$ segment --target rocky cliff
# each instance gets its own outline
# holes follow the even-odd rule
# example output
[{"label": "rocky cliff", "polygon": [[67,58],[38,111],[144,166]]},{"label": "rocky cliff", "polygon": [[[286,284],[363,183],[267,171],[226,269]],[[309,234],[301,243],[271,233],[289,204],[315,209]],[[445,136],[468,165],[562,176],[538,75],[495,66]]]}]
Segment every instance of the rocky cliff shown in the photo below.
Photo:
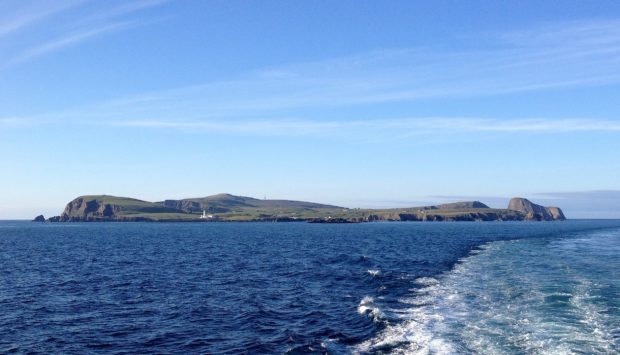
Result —
[{"label": "rocky cliff", "polygon": [[[512,198],[507,209],[491,208],[480,201],[468,201],[408,208],[372,209],[347,208],[301,201],[257,199],[253,198],[226,194],[220,194],[201,198],[149,202],[131,198],[102,195],[81,196],[68,203],[60,216],[51,217],[46,221],[55,222],[113,221],[199,221],[203,222],[218,221],[307,221],[332,223],[355,222],[390,221],[519,221],[526,220],[549,221],[563,220],[566,218],[559,207],[544,207],[522,198]],[[38,216],[37,220],[43,220],[44,216]]]},{"label": "rocky cliff", "polygon": [[[55,222],[125,221],[250,221],[276,220],[283,221],[288,219],[296,221],[331,215],[347,209],[341,207],[300,201],[258,199],[227,194],[219,194],[200,198],[195,198],[179,200],[166,200],[159,202],[151,202],[130,198],[105,195],[88,195],[78,197],[68,203],[60,216],[51,217],[46,221]],[[201,217],[203,211],[208,214],[208,218]]]},{"label": "rocky cliff", "polygon": [[67,204],[63,212],[60,217],[62,221],[82,221],[106,218],[111,218],[116,213],[120,211],[120,207],[107,203],[103,203],[103,201],[95,199],[89,199],[82,197],[78,197]]},{"label": "rocky cliff", "polygon": [[466,201],[464,202],[459,202],[443,204],[432,206],[431,207],[442,210],[449,210],[470,209],[478,209],[483,208],[487,209],[490,208],[490,207],[483,203],[479,201]]},{"label": "rocky cliff", "polygon": [[56,220],[64,222],[97,221],[136,220],[143,220],[141,214],[156,213],[175,213],[180,211],[155,204],[150,202],[129,198],[101,195],[95,195],[91,196],[81,196],[73,200],[67,204],[63,212]]},{"label": "rocky cliff", "polygon": [[559,207],[545,207],[534,203],[524,198],[520,198],[512,198],[509,203],[508,208],[510,210],[518,211],[524,214],[526,220],[551,221],[560,220],[564,220],[566,219],[562,211]]}]

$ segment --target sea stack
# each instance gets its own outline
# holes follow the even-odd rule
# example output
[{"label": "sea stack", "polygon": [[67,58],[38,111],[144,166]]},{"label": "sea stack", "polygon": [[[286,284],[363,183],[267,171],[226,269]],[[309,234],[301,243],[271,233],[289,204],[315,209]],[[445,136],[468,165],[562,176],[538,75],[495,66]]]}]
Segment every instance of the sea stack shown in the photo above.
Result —
[{"label": "sea stack", "polygon": [[508,205],[508,209],[518,211],[524,213],[526,220],[536,220],[540,221],[543,220],[547,221],[564,220],[566,219],[562,211],[559,207],[545,207],[534,203],[525,198],[521,198],[517,197],[511,199]]}]

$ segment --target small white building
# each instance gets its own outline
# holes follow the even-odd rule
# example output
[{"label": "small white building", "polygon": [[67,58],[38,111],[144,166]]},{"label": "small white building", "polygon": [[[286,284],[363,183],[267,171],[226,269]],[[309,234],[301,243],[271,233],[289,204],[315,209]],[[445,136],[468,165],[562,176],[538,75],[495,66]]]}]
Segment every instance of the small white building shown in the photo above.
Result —
[{"label": "small white building", "polygon": [[201,216],[200,215],[200,219],[212,219],[213,217],[213,215],[207,215],[205,210],[203,210],[203,212]]}]

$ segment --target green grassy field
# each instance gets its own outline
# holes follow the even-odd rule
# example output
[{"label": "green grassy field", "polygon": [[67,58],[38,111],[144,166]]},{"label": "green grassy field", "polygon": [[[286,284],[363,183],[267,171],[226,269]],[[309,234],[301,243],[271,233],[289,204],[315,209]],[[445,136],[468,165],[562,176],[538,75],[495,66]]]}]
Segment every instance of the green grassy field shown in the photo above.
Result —
[{"label": "green grassy field", "polygon": [[[356,222],[382,220],[492,220],[497,219],[514,220],[523,216],[520,212],[503,209],[492,209],[477,201],[407,208],[375,209],[352,209],[329,205],[301,201],[279,200],[263,200],[226,194],[221,194],[202,198],[149,202],[131,198],[102,195],[89,195],[79,197],[69,203],[63,214],[64,220],[106,220],[129,221],[136,220],[161,221],[260,221],[281,220],[285,221],[330,220],[343,220]],[[200,219],[203,210],[210,216],[206,219]]]}]

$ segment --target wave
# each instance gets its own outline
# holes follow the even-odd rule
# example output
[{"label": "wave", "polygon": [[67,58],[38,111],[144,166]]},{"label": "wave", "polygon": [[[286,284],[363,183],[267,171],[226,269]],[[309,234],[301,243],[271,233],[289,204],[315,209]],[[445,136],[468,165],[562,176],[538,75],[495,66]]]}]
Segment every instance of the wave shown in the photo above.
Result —
[{"label": "wave", "polygon": [[[608,253],[609,248],[620,248],[620,231],[605,234],[593,233],[581,239],[528,239],[492,242],[483,245],[458,262],[451,270],[435,278],[426,277],[415,279],[411,295],[399,300],[405,308],[401,321],[387,326],[373,338],[358,345],[353,349],[353,353],[384,352],[410,354],[449,353],[474,353],[497,354],[509,352],[545,354],[572,353],[577,352],[599,354],[615,353],[620,350],[620,315],[618,301],[611,296],[620,289],[620,275],[613,266],[618,254]],[[601,243],[601,238],[607,238],[606,243]]]},{"label": "wave", "polygon": [[430,286],[436,285],[440,282],[436,279],[431,277],[421,277],[414,280],[414,283],[419,285]]},{"label": "wave", "polygon": [[379,307],[375,303],[375,299],[370,296],[365,296],[360,302],[357,309],[359,314],[365,314],[371,316],[375,322],[380,321],[383,317],[383,313]]},{"label": "wave", "polygon": [[376,269],[369,269],[368,268],[367,273],[374,278],[375,277],[379,277],[381,275],[381,271]]}]

